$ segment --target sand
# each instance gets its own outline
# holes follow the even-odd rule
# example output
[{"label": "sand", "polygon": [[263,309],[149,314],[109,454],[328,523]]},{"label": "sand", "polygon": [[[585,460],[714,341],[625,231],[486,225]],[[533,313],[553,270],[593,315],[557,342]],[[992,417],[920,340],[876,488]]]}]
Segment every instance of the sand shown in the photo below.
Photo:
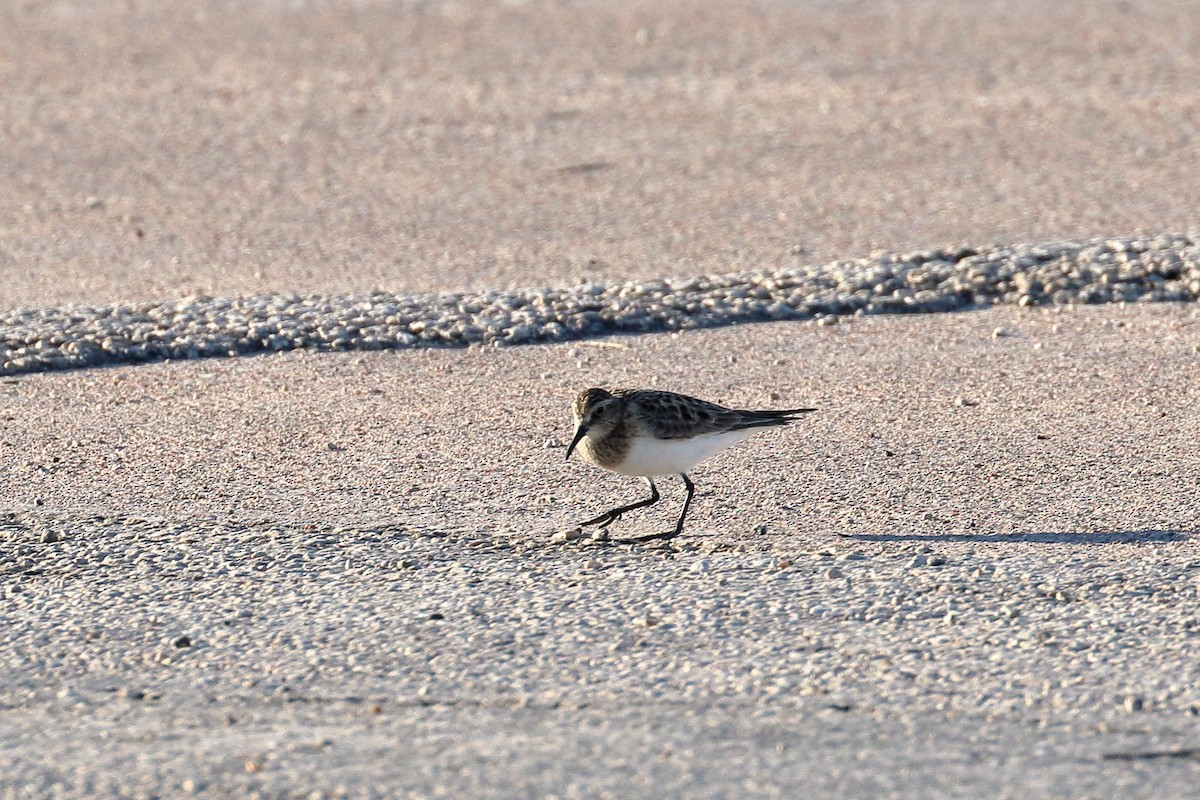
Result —
[{"label": "sand", "polygon": [[[0,796],[555,797],[1188,797],[1197,782],[1197,446],[1200,316],[1192,305],[1156,304],[852,319],[834,327],[792,322],[524,348],[284,355],[43,374],[0,380]],[[569,284],[807,263],[954,243],[1018,242],[1196,229],[1200,62],[1195,19],[1168,3],[949,3],[689,4],[388,4],[118,9],[71,2],[0,10],[0,119],[0,304],[7,308],[275,291],[406,291]],[[591,385],[655,385],[738,405],[818,405],[799,426],[762,435],[698,468],[694,518],[673,549],[551,542],[575,522],[644,489],[563,457],[571,395]],[[621,523],[627,530],[670,524],[681,492],[672,483],[660,508]]]}]

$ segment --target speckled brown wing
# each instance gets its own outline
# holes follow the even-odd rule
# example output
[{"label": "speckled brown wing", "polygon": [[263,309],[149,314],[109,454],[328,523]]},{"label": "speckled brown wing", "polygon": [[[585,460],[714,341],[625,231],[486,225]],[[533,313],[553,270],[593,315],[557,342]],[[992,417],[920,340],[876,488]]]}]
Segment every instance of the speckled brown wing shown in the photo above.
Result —
[{"label": "speckled brown wing", "polygon": [[627,404],[627,419],[635,419],[645,433],[659,439],[686,439],[701,435],[725,432],[735,428],[745,419],[742,413],[713,403],[689,396],[663,391],[638,390],[613,393],[625,400]]}]

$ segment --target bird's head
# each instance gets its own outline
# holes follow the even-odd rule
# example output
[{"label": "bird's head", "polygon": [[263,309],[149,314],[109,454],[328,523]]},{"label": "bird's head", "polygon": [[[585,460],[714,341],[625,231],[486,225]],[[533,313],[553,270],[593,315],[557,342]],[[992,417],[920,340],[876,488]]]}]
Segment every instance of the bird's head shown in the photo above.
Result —
[{"label": "bird's head", "polygon": [[606,434],[616,426],[619,420],[621,400],[605,390],[600,388],[589,388],[578,395],[573,404],[572,410],[576,426],[575,434],[565,456],[569,459],[574,449],[584,437],[590,433],[600,437]]}]

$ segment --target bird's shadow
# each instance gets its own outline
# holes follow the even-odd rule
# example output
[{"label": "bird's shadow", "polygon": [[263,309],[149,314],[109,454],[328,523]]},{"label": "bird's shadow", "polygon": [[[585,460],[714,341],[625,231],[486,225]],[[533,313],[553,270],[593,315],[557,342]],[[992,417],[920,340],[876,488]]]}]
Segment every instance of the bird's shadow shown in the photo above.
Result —
[{"label": "bird's shadow", "polygon": [[1195,536],[1195,531],[1171,530],[1137,530],[1133,531],[1088,531],[989,533],[838,533],[841,538],[873,542],[954,542],[977,543],[1039,543],[1062,544],[1147,544],[1179,541]]}]

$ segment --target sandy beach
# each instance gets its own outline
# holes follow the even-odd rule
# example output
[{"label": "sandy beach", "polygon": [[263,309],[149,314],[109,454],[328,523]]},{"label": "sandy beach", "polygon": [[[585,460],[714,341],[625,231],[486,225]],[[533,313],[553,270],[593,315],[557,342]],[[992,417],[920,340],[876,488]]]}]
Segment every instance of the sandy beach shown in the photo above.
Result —
[{"label": "sandy beach", "polygon": [[[997,307],[947,314],[845,316],[520,346],[270,354],[4,376],[0,387],[0,798],[59,797],[1190,797],[1200,776],[1200,512],[1196,500],[1200,310],[1193,302]],[[11,5],[0,11],[0,179],[0,311],[248,295],[507,290],[773,270],[960,244],[981,246],[1197,231],[1200,28],[1172,3],[780,3],[622,3],[461,3],[202,6]],[[643,492],[640,484],[564,458],[573,395],[590,385],[663,387],[743,407],[814,405],[819,412],[705,462],[687,532],[669,546],[630,548],[562,538],[582,519]],[[663,505],[618,523],[632,533],[671,524],[683,491],[671,480]]]}]

